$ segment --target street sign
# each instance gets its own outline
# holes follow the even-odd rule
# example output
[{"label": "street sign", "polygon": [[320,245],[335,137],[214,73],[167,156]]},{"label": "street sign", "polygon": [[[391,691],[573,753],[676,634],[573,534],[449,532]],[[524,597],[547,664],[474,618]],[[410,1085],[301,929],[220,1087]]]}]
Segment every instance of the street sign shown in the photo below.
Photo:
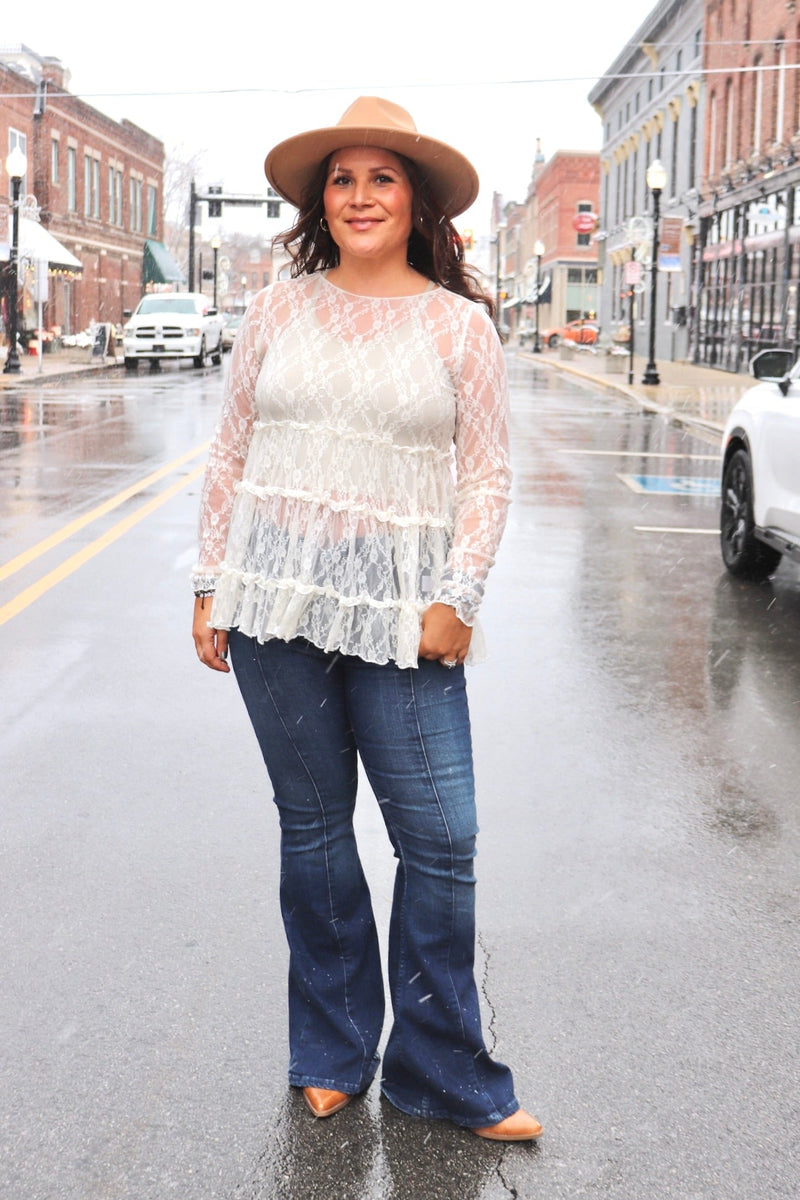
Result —
[{"label": "street sign", "polygon": [[34,264],[34,277],[32,293],[32,298],[35,303],[46,303],[48,299],[49,285],[49,265],[47,260],[41,260],[37,259]]},{"label": "street sign", "polygon": [[659,271],[681,271],[681,244],[684,222],[682,217],[666,217],[662,219],[661,228],[658,261]]}]

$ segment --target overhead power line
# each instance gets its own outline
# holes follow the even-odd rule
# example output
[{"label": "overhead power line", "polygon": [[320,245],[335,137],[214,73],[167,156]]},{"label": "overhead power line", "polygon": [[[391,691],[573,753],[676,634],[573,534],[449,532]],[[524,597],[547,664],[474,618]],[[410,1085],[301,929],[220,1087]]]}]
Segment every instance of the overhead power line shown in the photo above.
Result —
[{"label": "overhead power line", "polygon": [[[689,66],[677,70],[653,69],[641,71],[606,73],[602,75],[553,76],[498,80],[440,81],[390,84],[391,90],[457,89],[530,86],[577,83],[589,84],[642,79],[653,77],[660,79],[684,78],[689,75],[702,76],[727,75],[779,71],[797,71],[800,67],[799,63],[763,63],[740,66],[696,67]],[[377,85],[373,83],[297,88],[248,87],[106,92],[80,92],[58,91],[49,86],[46,95],[48,104],[61,101],[78,100],[87,101],[94,100],[155,99],[259,95],[289,95],[320,94],[350,91],[372,92],[379,86],[386,90],[386,82]],[[0,92],[0,100],[32,98],[36,93],[31,90],[24,92]],[[763,43],[749,43],[750,46]]]}]

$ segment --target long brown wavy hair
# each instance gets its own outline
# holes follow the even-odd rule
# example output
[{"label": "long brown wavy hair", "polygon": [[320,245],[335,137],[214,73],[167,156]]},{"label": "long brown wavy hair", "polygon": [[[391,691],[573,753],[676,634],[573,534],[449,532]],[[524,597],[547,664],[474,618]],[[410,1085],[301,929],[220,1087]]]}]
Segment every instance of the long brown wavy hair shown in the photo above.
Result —
[{"label": "long brown wavy hair", "polygon": [[[463,242],[455,228],[438,203],[428,183],[412,160],[398,154],[412,186],[412,231],[408,241],[407,261],[414,270],[446,289],[484,306],[491,317],[495,316],[495,306],[491,298],[484,293],[471,268],[465,263]],[[329,164],[327,159],[319,167],[303,196],[296,220],[289,230],[277,236],[275,241],[286,248],[292,259],[291,274],[292,278],[339,266],[339,251],[328,230],[320,224],[324,214],[323,195]]]}]

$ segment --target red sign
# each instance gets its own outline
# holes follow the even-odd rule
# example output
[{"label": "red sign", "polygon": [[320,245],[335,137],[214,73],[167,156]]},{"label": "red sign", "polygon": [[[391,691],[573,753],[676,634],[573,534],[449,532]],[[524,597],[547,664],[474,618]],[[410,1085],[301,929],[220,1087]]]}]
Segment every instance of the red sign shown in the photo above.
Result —
[{"label": "red sign", "polygon": [[590,212],[579,212],[573,219],[572,223],[575,230],[579,233],[587,234],[594,232],[597,227],[598,219],[597,214]]},{"label": "red sign", "polygon": [[627,260],[624,265],[624,282],[629,285],[635,285],[641,283],[642,279],[642,264],[634,260]]}]

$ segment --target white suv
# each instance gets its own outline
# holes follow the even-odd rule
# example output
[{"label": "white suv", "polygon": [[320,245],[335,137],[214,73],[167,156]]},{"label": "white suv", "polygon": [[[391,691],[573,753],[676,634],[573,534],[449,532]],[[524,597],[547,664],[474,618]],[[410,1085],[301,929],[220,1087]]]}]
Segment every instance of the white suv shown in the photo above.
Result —
[{"label": "white suv", "polygon": [[759,382],[742,396],[731,413],[724,430],[720,527],[722,558],[731,574],[755,580],[764,580],[775,571],[784,554],[800,562],[800,363],[790,350],[767,349],[754,356],[749,368]]},{"label": "white suv", "polygon": [[135,370],[140,359],[147,359],[153,364],[162,359],[192,359],[196,367],[204,367],[209,356],[216,366],[221,362],[223,321],[216,308],[210,306],[208,298],[200,293],[149,293],[139,303],[124,328],[123,343],[125,368]]}]

